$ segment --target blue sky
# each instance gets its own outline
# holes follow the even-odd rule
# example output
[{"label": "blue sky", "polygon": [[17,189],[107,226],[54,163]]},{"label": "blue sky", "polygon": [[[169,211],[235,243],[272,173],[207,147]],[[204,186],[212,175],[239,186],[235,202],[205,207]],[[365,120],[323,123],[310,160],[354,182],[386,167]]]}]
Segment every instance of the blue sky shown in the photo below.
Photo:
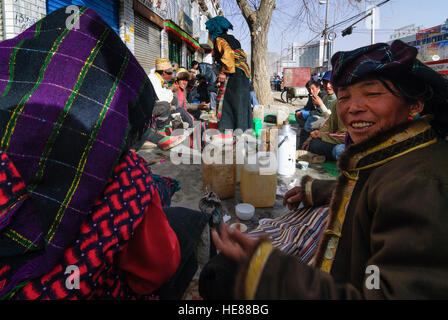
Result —
[{"label": "blue sky", "polygon": [[[379,8],[379,27],[375,29],[375,42],[386,42],[390,40],[390,35],[394,33],[394,30],[407,25],[413,24],[427,28],[442,24],[448,17],[448,0],[392,0]],[[297,30],[283,32],[285,29],[294,25],[294,23],[285,25],[282,21],[292,21],[283,16],[285,12],[293,11],[293,8],[282,6],[281,0],[277,0],[277,6],[280,10],[272,21],[269,34],[268,52],[279,52],[282,45],[281,37],[283,33],[283,48],[285,53],[287,45],[293,42],[306,42],[316,37],[317,34],[310,32],[305,24]],[[366,28],[366,21],[361,21],[356,26],[352,34],[345,37],[341,36],[342,27],[337,30],[337,36],[335,40],[333,53],[342,50],[351,50],[361,46],[369,45],[371,42],[370,30]],[[240,14],[227,15],[229,11],[224,4],[223,6],[226,17],[234,24],[234,31],[232,32],[241,42],[244,50],[249,53],[250,51],[250,38],[245,23]],[[334,25],[344,19],[334,17],[335,13],[333,12],[336,2],[342,0],[330,0],[328,26]],[[322,22],[325,14],[325,5],[320,5],[319,10]],[[362,1],[361,8],[362,9],[369,5]],[[339,14],[345,10],[343,6],[339,8]],[[232,2],[236,0],[221,0],[221,2]],[[369,3],[379,3],[383,0],[377,0]],[[348,17],[355,15],[357,13],[353,11]],[[346,28],[349,24],[342,26]]]}]

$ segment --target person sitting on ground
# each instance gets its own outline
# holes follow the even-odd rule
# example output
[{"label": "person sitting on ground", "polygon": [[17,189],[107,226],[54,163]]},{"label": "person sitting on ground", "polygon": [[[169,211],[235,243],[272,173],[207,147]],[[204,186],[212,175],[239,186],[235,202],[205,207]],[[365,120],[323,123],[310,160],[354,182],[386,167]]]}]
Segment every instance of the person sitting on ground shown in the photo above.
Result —
[{"label": "person sitting on ground", "polygon": [[300,149],[312,131],[321,129],[334,110],[334,107],[337,102],[337,98],[331,83],[331,71],[327,71],[324,76],[322,80],[322,86],[326,94],[323,98],[313,92],[311,98],[315,107],[315,110],[312,110],[303,127],[304,130],[301,130],[299,144],[298,149]]},{"label": "person sitting on ground", "polygon": [[[317,97],[322,101],[326,96],[326,92],[323,90],[321,90],[321,82],[318,77],[314,76],[307,82],[306,87],[308,91],[309,95],[308,101],[305,106],[301,109],[296,110],[295,116],[296,120],[300,127],[299,140],[297,146],[299,150],[303,143],[309,135],[310,132],[313,131],[312,126],[313,122],[319,119],[323,119],[327,119],[330,114],[331,113],[327,111],[324,118],[323,113],[320,109],[316,107]],[[320,126],[324,125],[322,123]]]},{"label": "person sitting on ground", "polygon": [[156,60],[155,69],[151,71],[148,77],[155,91],[156,96],[156,100],[153,112],[151,123],[141,138],[132,148],[137,151],[141,148],[145,146],[146,141],[153,143],[163,150],[167,150],[181,143],[187,138],[186,135],[177,135],[171,136],[165,131],[170,127],[171,115],[173,108],[172,104],[174,96],[174,92],[178,89],[176,85],[170,85],[169,83],[173,77],[174,70],[168,58],[160,58]]},{"label": "person sitting on ground", "polygon": [[249,81],[250,94],[251,98],[251,105],[252,109],[257,105],[259,104],[258,100],[254,91],[254,87],[251,78]]},{"label": "person sitting on ground", "polygon": [[216,106],[217,100],[216,102],[218,88],[217,83],[217,77],[214,71],[212,63],[202,62],[198,65],[199,70],[199,74],[203,77],[204,77],[205,81],[207,84],[207,88],[210,101],[210,106],[209,106],[211,110],[216,110]]},{"label": "person sitting on ground", "polygon": [[[192,79],[190,73],[186,69],[180,68],[177,73],[177,76],[175,82],[178,88],[174,96],[173,105],[175,109],[172,113],[180,113],[181,119],[183,122],[188,123],[188,127],[192,128],[196,119],[190,112],[191,106],[187,99],[188,93],[187,88],[188,84]],[[201,111],[196,108],[192,110],[197,116],[197,111],[199,111],[199,117]]]},{"label": "person sitting on ground", "polygon": [[[325,103],[330,107],[329,111],[330,115],[326,122],[320,129],[312,131],[303,143],[301,149],[310,151],[312,153],[319,155],[325,156],[326,161],[335,161],[344,150],[344,144],[346,133],[346,128],[339,118],[336,111],[337,107],[337,100],[332,100],[335,95],[332,83],[328,78],[328,74],[331,74],[331,70],[324,75],[324,87],[327,93],[327,98],[325,98]],[[322,106],[323,102],[316,98],[317,103]],[[302,135],[301,131],[301,139],[305,139],[306,135]]]},{"label": "person sitting on ground", "polygon": [[[0,42],[0,67],[0,131],[3,138],[0,148],[1,201],[0,232],[0,299],[30,300],[71,299],[180,299],[197,269],[197,263],[194,249],[209,218],[206,214],[183,208],[168,208],[172,194],[177,190],[177,183],[172,179],[154,175],[145,160],[129,149],[144,131],[151,117],[156,96],[154,89],[145,72],[129,49],[95,11],[86,7],[79,7],[78,28],[66,29],[67,12],[65,7],[51,13],[14,38]],[[22,49],[13,51],[18,45]]]},{"label": "person sitting on ground", "polygon": [[191,111],[191,114],[196,118],[194,119],[199,119],[201,114],[202,109],[206,111],[210,110],[210,94],[209,89],[208,91],[209,86],[205,78],[205,77],[200,74],[196,77],[198,82],[197,89],[197,94],[194,101],[191,102],[195,104],[194,106],[197,110],[195,112]]},{"label": "person sitting on ground", "polygon": [[[295,205],[303,202],[305,206],[315,206],[330,199],[330,215],[312,266],[307,265],[296,258],[274,249],[269,241],[247,237],[236,229],[230,230],[224,223],[219,234],[213,229],[212,234],[217,249],[237,263],[238,272],[233,281],[235,288],[234,297],[241,299],[446,299],[448,295],[448,234],[446,230],[448,226],[448,171],[445,166],[448,155],[448,82],[444,77],[417,60],[417,49],[397,39],[391,45],[380,43],[345,52],[338,52],[332,58],[333,71],[332,82],[338,97],[337,113],[347,129],[346,150],[339,158],[338,165],[342,173],[336,181],[323,181],[306,176],[286,202]],[[322,199],[320,191],[330,189],[334,190],[327,199]]]}]

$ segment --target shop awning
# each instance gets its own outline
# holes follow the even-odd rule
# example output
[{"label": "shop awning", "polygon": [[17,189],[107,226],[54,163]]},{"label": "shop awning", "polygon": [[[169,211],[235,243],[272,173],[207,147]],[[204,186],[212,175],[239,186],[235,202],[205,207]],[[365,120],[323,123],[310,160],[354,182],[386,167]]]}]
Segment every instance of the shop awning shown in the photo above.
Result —
[{"label": "shop awning", "polygon": [[188,43],[194,48],[198,50],[202,49],[198,42],[184,31],[177,26],[172,22],[168,20],[165,23],[165,28],[170,31],[177,35],[180,38]]}]

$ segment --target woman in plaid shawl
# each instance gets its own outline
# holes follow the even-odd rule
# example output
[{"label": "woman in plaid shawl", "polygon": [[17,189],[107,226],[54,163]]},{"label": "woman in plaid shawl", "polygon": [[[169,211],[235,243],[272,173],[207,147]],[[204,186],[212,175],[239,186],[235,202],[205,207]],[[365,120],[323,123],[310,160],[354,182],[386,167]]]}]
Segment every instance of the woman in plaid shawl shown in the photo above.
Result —
[{"label": "woman in plaid shawl", "polygon": [[[302,181],[302,187],[291,191],[284,202],[292,207],[303,201],[305,206],[316,206],[330,200],[330,215],[312,267],[273,248],[272,244],[264,239],[252,239],[237,231],[222,227],[220,235],[213,231],[216,248],[239,264],[239,272],[235,282],[235,297],[250,299],[448,299],[448,234],[446,230],[448,226],[448,172],[446,162],[448,155],[448,88],[446,79],[416,59],[417,49],[397,40],[389,45],[381,43],[346,52],[338,52],[332,57],[333,71],[332,81],[338,96],[337,114],[349,132],[346,138],[347,150],[339,157],[338,165],[342,173],[336,182],[314,180],[307,176]],[[332,190],[330,197],[321,191]]]},{"label": "woman in plaid shawl", "polygon": [[73,27],[66,26],[68,15],[63,7],[47,16],[15,38],[0,43],[0,299],[135,299],[180,298],[197,269],[193,249],[208,219],[206,215],[186,209],[162,207],[169,205],[171,195],[178,189],[175,180],[153,175],[146,161],[129,149],[140,138],[151,117],[155,97],[154,90],[142,67],[118,36],[92,9],[81,7]]}]

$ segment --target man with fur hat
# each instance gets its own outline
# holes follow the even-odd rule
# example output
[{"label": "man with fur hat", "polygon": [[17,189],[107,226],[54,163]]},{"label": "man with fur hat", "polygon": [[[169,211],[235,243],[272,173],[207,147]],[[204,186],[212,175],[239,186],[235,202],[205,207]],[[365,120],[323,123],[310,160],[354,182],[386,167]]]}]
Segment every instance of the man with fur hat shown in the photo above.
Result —
[{"label": "man with fur hat", "polygon": [[187,107],[187,89],[188,83],[191,79],[191,75],[187,70],[183,68],[179,68],[177,72],[177,76],[175,82],[177,89],[174,94],[173,105],[175,109],[174,113],[180,113],[182,121],[188,123],[189,127],[193,127],[194,117],[188,112]]},{"label": "man with fur hat", "polygon": [[166,127],[170,126],[172,106],[174,95],[173,93],[177,90],[176,84],[168,88],[168,82],[172,79],[174,70],[168,58],[158,58],[156,62],[155,70],[151,72],[148,76],[157,96],[153,111],[152,117],[154,121],[155,127],[148,128],[141,140],[134,145],[134,149],[139,150],[147,140],[156,144],[163,150],[167,150],[177,145],[186,139],[186,135],[169,136],[165,131]]}]

